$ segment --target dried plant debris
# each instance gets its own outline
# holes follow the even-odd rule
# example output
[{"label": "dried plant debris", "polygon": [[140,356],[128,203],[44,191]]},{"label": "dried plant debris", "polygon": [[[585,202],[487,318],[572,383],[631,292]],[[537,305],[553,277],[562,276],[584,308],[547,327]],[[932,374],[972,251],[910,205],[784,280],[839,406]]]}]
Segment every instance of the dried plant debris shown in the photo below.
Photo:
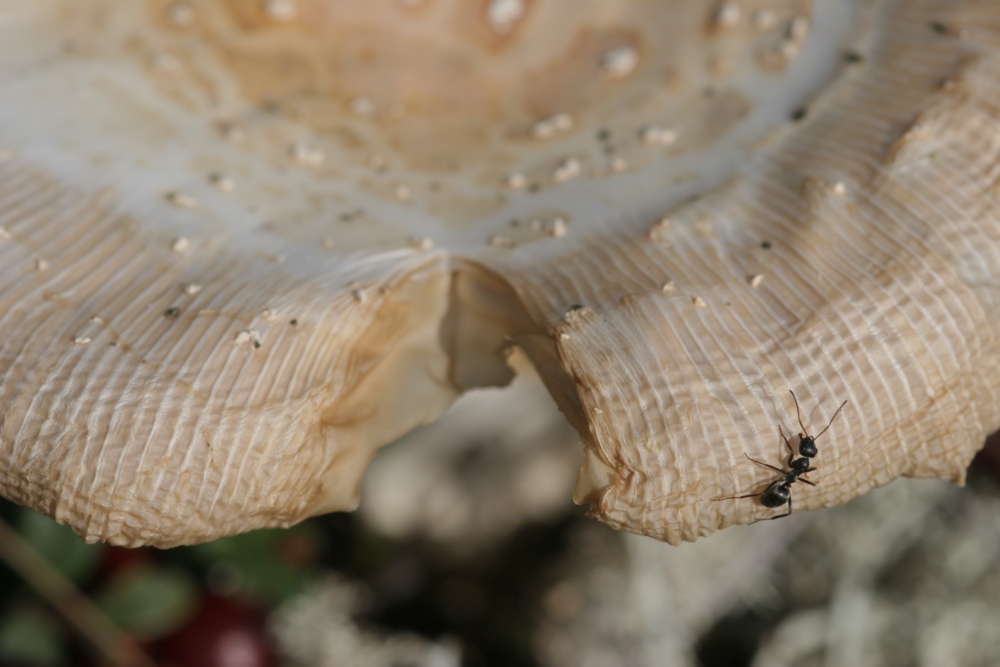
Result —
[{"label": "dried plant debris", "polygon": [[608,547],[605,536],[582,541],[569,557],[572,567],[546,592],[546,615],[537,633],[541,663],[549,667],[568,667],[592,658],[595,665],[635,664],[643,667],[664,664],[695,667],[877,664],[892,667],[919,664],[993,664],[1000,656],[1000,639],[996,632],[1000,593],[1000,488],[994,480],[977,476],[969,493],[939,482],[901,480],[840,508],[716,536],[700,543],[668,551],[650,542],[625,536],[625,552]]},{"label": "dried plant debris", "polygon": [[461,667],[460,650],[453,641],[430,641],[414,634],[396,634],[378,633],[362,629],[353,618],[363,604],[364,590],[359,584],[347,582],[338,577],[330,577],[318,585],[310,592],[288,603],[274,615],[271,621],[271,630],[278,637],[284,665],[291,667],[338,667],[344,665],[363,667],[397,667],[401,665],[416,667]]}]

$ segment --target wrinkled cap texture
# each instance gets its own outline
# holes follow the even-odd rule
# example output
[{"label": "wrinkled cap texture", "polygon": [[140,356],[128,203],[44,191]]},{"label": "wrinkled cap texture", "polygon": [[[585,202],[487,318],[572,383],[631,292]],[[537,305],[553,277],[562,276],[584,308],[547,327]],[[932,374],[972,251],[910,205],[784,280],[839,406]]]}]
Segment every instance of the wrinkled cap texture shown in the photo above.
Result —
[{"label": "wrinkled cap texture", "polygon": [[806,432],[817,434],[845,399],[849,403],[819,441],[812,486],[794,485],[795,511],[839,504],[903,475],[959,481],[986,434],[1000,427],[1000,184],[1000,4],[970,0],[763,0],[648,2],[637,0],[189,0],[0,0],[0,494],[68,524],[88,541],[178,546],[357,506],[360,476],[378,448],[439,415],[462,391],[510,382],[509,352],[523,349],[583,443],[575,500],[614,527],[675,543],[783,512],[752,499],[714,500],[762,491],[775,474],[745,457],[787,467],[785,434],[801,432],[789,390],[797,395]]}]

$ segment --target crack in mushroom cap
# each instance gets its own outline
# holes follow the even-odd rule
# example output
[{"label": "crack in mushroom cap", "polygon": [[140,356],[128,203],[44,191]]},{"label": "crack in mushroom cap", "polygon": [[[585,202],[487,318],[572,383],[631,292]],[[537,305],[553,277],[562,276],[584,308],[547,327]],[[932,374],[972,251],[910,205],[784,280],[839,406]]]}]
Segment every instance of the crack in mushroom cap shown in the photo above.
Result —
[{"label": "crack in mushroom cap", "polygon": [[752,499],[716,502],[712,498],[760,491],[770,478],[744,454],[781,466],[787,455],[777,429],[798,432],[788,390],[796,390],[809,432],[817,432],[843,399],[850,403],[819,444],[815,488],[794,487],[796,511],[839,504],[901,475],[946,477],[957,482],[987,433],[999,427],[1000,226],[996,209],[1000,70],[1000,7],[969,0],[756,2],[596,3],[538,0],[501,13],[491,2],[442,1],[361,3],[333,0],[265,2],[2,0],[0,9],[0,367],[0,493],[68,524],[85,538],[133,546],[186,544],[356,506],[358,480],[376,448],[440,414],[463,389],[509,382],[505,353],[512,342],[525,350],[585,446],[575,497],[602,521],[674,543],[773,514]]}]

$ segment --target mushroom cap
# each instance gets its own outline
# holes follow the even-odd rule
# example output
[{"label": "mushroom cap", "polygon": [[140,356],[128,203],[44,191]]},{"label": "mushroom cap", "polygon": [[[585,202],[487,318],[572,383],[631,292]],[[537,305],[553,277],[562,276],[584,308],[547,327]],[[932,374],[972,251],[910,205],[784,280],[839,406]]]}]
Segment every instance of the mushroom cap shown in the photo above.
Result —
[{"label": "mushroom cap", "polygon": [[[901,475],[962,480],[970,458],[1000,421],[1000,234],[996,198],[1000,6],[968,0],[869,3],[845,0],[657,3],[562,0],[270,0],[261,2],[0,0],[0,388],[0,493],[68,524],[88,541],[173,546],[356,507],[359,478],[377,448],[437,416],[464,390],[509,382],[505,357],[512,344],[524,349],[586,450],[574,497],[609,525],[675,543],[775,514],[754,499],[714,500],[762,491],[772,474],[745,456],[784,467],[788,453],[777,427],[816,435],[844,399],[850,403],[818,442],[816,487],[793,486],[796,510],[837,505]],[[799,428],[788,389],[798,396],[804,424]]]}]

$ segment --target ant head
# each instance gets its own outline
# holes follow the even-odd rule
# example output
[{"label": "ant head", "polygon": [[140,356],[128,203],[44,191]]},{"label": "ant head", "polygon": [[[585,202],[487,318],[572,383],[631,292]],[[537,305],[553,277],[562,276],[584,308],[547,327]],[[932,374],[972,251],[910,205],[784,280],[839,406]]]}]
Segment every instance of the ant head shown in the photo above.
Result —
[{"label": "ant head", "polygon": [[806,435],[800,434],[799,452],[803,457],[812,458],[817,455],[817,448],[813,437]]}]

